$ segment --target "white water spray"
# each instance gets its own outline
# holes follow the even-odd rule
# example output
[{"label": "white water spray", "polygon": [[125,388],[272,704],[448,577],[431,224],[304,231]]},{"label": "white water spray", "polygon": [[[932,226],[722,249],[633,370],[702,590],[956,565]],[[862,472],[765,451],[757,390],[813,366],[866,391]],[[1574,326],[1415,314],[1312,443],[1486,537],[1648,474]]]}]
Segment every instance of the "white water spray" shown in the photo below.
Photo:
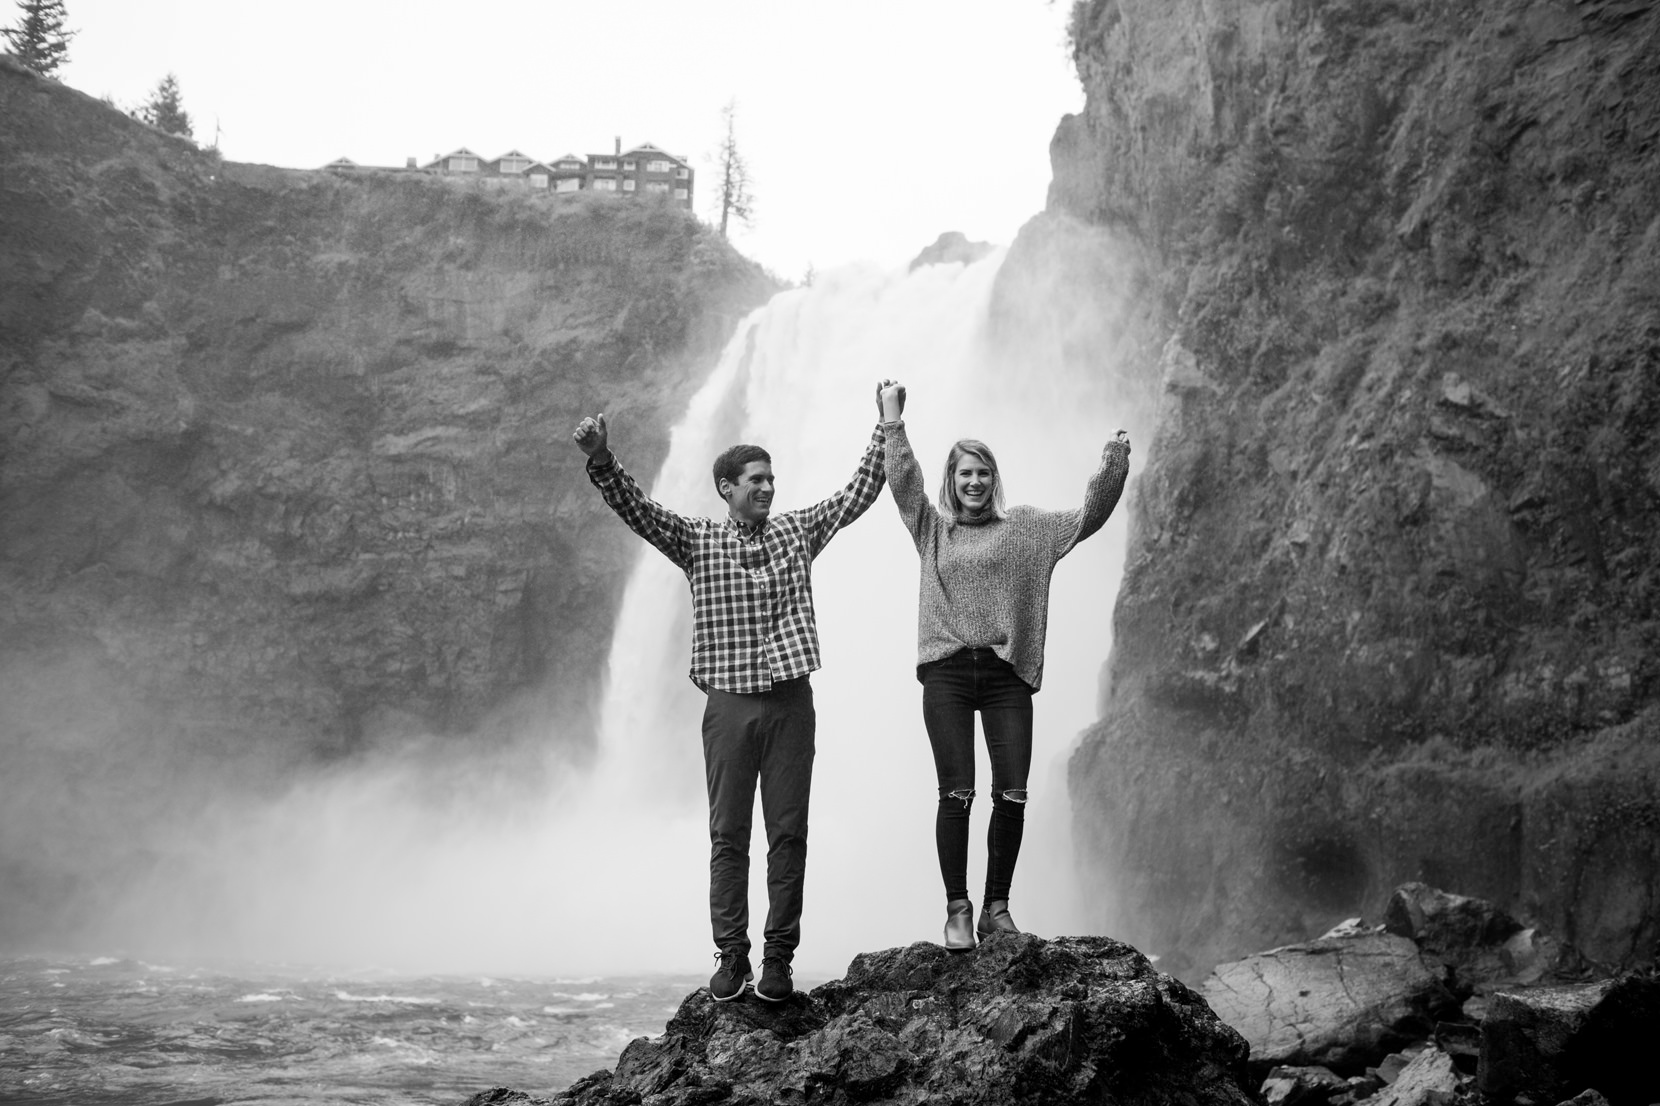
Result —
[{"label": "white water spray", "polygon": [[[708,845],[700,730],[703,697],[689,681],[690,603],[684,575],[643,541],[611,649],[601,754],[592,773],[568,773],[543,804],[490,799],[494,767],[457,761],[474,779],[437,778],[422,759],[391,754],[304,784],[270,805],[240,804],[180,851],[177,879],[161,873],[112,928],[163,935],[186,950],[401,970],[633,974],[707,971],[713,949],[707,911]],[[665,505],[686,515],[719,515],[709,465],[726,444],[750,440],[770,450],[779,485],[774,510],[803,507],[839,490],[851,476],[876,422],[875,382],[889,376],[908,385],[907,429],[931,484],[952,440],[976,436],[997,449],[1010,502],[1057,508],[1078,505],[1105,441],[1128,419],[1110,363],[1068,380],[1056,372],[1014,368],[990,356],[984,328],[1001,252],[971,265],[932,265],[907,274],[861,267],[825,274],[814,287],[783,293],[746,320],[674,435],[661,478],[633,473]],[[864,517],[834,537],[813,568],[824,668],[813,676],[818,722],[803,936],[795,967],[803,980],[840,976],[855,953],[940,938],[944,904],[932,836],[937,789],[914,675],[918,558],[886,490]],[[1035,699],[1036,735],[1027,830],[1011,902],[1022,928],[1043,935],[1082,932],[1063,770],[1077,733],[1095,719],[1098,671],[1108,652],[1112,603],[1122,568],[1124,508],[1058,566],[1053,584],[1044,690]],[[751,852],[751,938],[759,947],[765,914],[765,837],[758,817]],[[972,892],[982,879],[989,801],[975,807],[969,877]],[[610,412],[612,443],[625,467],[633,456],[627,414]],[[990,770],[981,746],[976,770],[984,797]]]},{"label": "white water spray", "polygon": [[[685,515],[719,515],[708,466],[716,454],[737,440],[758,443],[770,451],[779,487],[774,511],[803,507],[839,489],[850,477],[876,419],[875,383],[889,376],[908,386],[907,428],[931,484],[952,440],[981,437],[998,451],[1011,501],[1057,508],[1079,504],[1102,447],[1127,414],[1106,409],[1107,381],[1016,380],[988,356],[983,326],[1001,253],[974,265],[935,265],[907,274],[852,268],[827,275],[814,287],[780,295],[745,324],[676,433],[652,497]],[[886,491],[864,517],[836,536],[815,564],[814,585],[825,667],[813,677],[819,719],[800,969],[838,975],[855,952],[939,938],[944,904],[932,839],[936,786],[914,673],[918,559]],[[661,838],[660,880],[673,887],[675,936],[707,951],[707,841],[700,731],[702,697],[688,682],[690,598],[683,574],[654,550],[646,549],[628,590],[614,639],[602,735],[604,791],[647,795],[670,833]],[[1078,731],[1094,719],[1098,670],[1109,645],[1110,609],[1122,563],[1122,515],[1063,562],[1056,574],[1044,689],[1036,699],[1037,731],[1027,835],[1013,893],[1016,918],[1034,933],[1078,932],[1063,759]],[[751,937],[758,946],[765,915],[764,838],[758,817],[752,846]],[[970,887],[983,879],[986,802],[975,809]],[[613,422],[613,443],[627,465],[627,427]],[[983,794],[990,772],[982,745],[977,774]]]}]

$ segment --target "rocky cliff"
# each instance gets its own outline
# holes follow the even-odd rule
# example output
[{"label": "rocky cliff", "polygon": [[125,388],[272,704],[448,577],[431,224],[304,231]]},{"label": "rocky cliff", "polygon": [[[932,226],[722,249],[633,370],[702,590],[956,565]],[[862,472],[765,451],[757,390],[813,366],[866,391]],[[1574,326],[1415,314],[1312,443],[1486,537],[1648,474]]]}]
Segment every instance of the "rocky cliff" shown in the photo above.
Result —
[{"label": "rocky cliff", "polygon": [[1660,709],[1656,662],[1660,561],[1660,7],[1651,0],[1234,0],[1083,0],[1071,28],[1087,106],[1056,131],[1048,223],[1082,224],[1114,237],[1137,272],[1128,319],[1160,385],[1159,429],[1129,496],[1132,530],[1102,717],[1073,757],[1070,779],[1097,924],[1193,974],[1221,957],[1282,943],[1352,914],[1377,915],[1391,886],[1414,877],[1485,897],[1542,923],[1603,964],[1652,961],[1660,934]]},{"label": "rocky cliff", "polygon": [[398,174],[353,179],[227,163],[0,58],[0,616],[0,937],[24,937],[91,910],[120,882],[157,861],[146,830],[229,788],[268,787],[317,762],[420,739],[431,756],[511,756],[511,749],[556,747],[578,760],[593,741],[593,701],[614,609],[636,549],[588,486],[569,435],[577,413],[603,409],[628,442],[631,467],[649,475],[665,456],[668,430],[740,316],[775,290],[770,280],[687,214],[666,204],[494,194]]}]

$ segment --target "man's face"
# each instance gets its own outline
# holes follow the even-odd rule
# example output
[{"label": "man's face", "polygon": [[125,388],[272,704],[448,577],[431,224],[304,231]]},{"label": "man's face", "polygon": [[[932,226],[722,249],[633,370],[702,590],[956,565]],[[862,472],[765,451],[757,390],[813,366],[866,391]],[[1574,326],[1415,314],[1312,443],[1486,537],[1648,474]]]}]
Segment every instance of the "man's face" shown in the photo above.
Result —
[{"label": "man's face", "polygon": [[757,525],[768,518],[774,492],[774,479],[770,463],[763,461],[751,461],[746,464],[735,482],[723,480],[720,487],[721,494],[727,503],[731,517],[748,525]]}]

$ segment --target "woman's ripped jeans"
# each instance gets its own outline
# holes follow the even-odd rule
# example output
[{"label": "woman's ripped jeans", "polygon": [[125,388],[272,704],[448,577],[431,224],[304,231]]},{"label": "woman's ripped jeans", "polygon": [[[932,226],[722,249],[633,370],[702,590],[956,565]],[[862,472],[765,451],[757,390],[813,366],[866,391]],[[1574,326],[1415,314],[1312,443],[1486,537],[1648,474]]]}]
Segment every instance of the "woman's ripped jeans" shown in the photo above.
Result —
[{"label": "woman's ripped jeans", "polygon": [[979,711],[990,758],[993,808],[989,826],[985,901],[1007,900],[1022,838],[1033,737],[1032,689],[991,648],[968,648],[918,669],[923,688],[923,714],[935,760],[939,789],[939,804],[936,816],[936,843],[947,900],[967,898],[967,860],[970,812],[975,794],[974,713]]}]

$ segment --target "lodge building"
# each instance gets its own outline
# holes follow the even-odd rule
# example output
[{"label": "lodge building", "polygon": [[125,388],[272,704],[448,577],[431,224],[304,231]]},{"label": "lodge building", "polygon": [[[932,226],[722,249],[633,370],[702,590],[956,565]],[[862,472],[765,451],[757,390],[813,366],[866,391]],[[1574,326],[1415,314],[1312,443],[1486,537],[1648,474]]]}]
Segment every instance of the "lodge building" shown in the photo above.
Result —
[{"label": "lodge building", "polygon": [[565,155],[545,162],[515,149],[489,160],[464,147],[420,165],[412,156],[402,168],[359,165],[344,156],[322,167],[326,171],[351,173],[377,171],[412,172],[476,181],[487,187],[520,187],[557,193],[592,191],[625,194],[662,194],[687,207],[692,207],[694,172],[686,159],[646,143],[624,151],[619,137],[611,154]]}]

